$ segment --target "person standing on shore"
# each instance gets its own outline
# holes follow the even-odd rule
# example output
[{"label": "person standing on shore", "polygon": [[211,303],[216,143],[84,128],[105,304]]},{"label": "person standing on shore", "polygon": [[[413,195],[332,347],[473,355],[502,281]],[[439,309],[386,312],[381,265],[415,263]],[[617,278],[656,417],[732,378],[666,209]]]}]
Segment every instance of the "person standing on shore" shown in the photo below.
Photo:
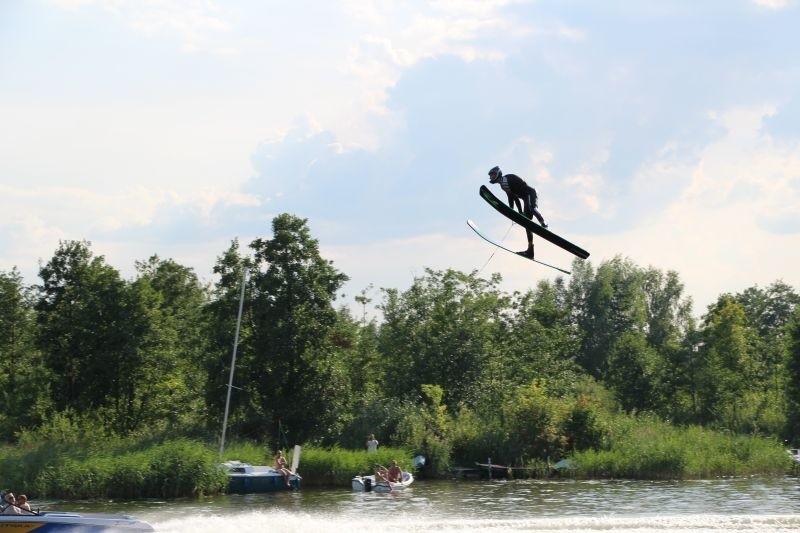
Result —
[{"label": "person standing on shore", "polygon": [[370,433],[366,442],[366,447],[368,452],[376,452],[378,447],[379,443],[375,438],[374,434]]}]

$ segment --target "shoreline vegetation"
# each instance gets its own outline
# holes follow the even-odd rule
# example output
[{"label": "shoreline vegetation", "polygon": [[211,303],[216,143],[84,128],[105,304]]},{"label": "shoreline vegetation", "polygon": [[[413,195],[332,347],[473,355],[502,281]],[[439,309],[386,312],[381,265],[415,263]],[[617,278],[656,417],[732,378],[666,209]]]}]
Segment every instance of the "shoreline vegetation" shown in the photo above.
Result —
[{"label": "shoreline vegetation", "polygon": [[[407,289],[367,287],[348,304],[341,290],[349,276],[324,257],[306,219],[285,212],[273,218],[270,231],[246,245],[236,239],[216,258],[213,283],[202,281],[191,268],[155,255],[135,263],[135,275],[128,280],[86,241],[63,241],[39,270],[40,284],[27,284],[16,268],[0,274],[0,418],[2,487],[38,498],[174,498],[223,493],[227,479],[218,464],[225,458],[270,466],[277,445],[304,445],[300,468],[304,487],[345,487],[353,476],[396,459],[406,469],[417,454],[427,458],[418,478],[446,479],[481,462],[510,467],[512,477],[595,479],[699,479],[726,476],[776,476],[796,469],[784,448],[800,447],[800,292],[781,281],[720,295],[698,320],[677,272],[639,266],[621,255],[598,264],[574,259],[570,278],[541,279],[526,292],[503,292],[501,275],[425,268]],[[364,451],[367,434],[381,440],[377,456]],[[225,424],[229,445],[221,459],[216,438]]]},{"label": "shoreline vegetation", "polygon": [[[264,445],[246,442],[233,442],[221,459],[215,445],[197,440],[179,438],[159,442],[149,439],[140,440],[98,439],[80,442],[47,441],[0,447],[0,468],[4,472],[3,489],[23,490],[32,498],[55,498],[69,500],[109,498],[118,499],[178,498],[220,494],[226,492],[227,478],[219,466],[222,460],[236,459],[253,464],[271,464],[271,454]],[[600,450],[585,450],[566,455],[570,467],[554,470],[552,461],[536,459],[509,466],[509,471],[495,471],[494,477],[553,479],[640,479],[673,480],[745,476],[782,476],[793,472],[793,462],[781,445],[773,439],[755,436],[730,435],[697,427],[680,428],[652,420],[631,421],[629,426]],[[387,464],[397,459],[403,469],[412,469],[412,451],[399,447],[381,447],[377,452],[308,446],[303,447],[299,469],[305,488],[347,488],[353,475],[372,473],[375,464]],[[416,474],[429,479],[458,479],[459,465],[429,465]]]}]

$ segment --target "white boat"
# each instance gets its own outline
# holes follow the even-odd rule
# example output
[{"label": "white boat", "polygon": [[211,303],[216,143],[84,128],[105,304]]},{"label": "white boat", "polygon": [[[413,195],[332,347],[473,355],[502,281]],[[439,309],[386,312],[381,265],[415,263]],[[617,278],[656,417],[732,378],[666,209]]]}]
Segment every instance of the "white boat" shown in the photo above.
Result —
[{"label": "white boat", "polygon": [[800,463],[800,449],[794,448],[792,449],[788,449],[787,451],[796,463]]},{"label": "white boat", "polygon": [[413,483],[414,479],[413,475],[409,472],[404,471],[402,474],[402,481],[399,482],[375,481],[375,475],[361,476],[356,476],[352,479],[351,483],[353,491],[362,492],[371,492],[386,493],[399,490],[403,490]]},{"label": "white boat", "polygon": [[6,514],[0,515],[0,532],[27,532],[34,531],[38,533],[61,532],[110,532],[114,531],[131,532],[151,532],[155,530],[147,523],[126,515],[90,513],[80,513],[53,511],[43,511],[38,513],[15,515],[17,514]]}]

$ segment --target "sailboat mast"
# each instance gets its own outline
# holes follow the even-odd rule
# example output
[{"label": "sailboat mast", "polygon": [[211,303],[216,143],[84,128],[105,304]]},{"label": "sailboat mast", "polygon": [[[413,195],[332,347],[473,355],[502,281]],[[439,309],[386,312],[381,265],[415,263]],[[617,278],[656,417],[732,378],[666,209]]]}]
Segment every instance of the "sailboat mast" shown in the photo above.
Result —
[{"label": "sailboat mast", "polygon": [[233,387],[233,382],[239,337],[241,322],[243,306],[248,270],[246,266],[243,271],[240,297],[235,336],[232,353],[232,360],[230,369],[223,423],[220,445],[220,456],[222,456],[224,451],[226,431],[228,418],[231,395],[231,391]]}]

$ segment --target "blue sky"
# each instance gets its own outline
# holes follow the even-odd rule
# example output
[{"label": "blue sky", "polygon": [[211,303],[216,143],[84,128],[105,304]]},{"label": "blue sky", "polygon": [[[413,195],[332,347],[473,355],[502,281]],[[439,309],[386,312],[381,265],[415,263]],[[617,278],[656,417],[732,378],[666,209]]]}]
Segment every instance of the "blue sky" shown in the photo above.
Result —
[{"label": "blue sky", "polygon": [[[202,279],[213,280],[211,267],[234,237],[244,244],[270,234],[270,220],[283,211],[307,218],[324,256],[351,277],[343,304],[369,286],[405,288],[427,268],[502,273],[506,290],[525,290],[556,274],[494,249],[473,235],[465,223],[468,218],[512,248],[525,248],[524,232],[501,218],[476,195],[493,165],[522,176],[539,191],[540,209],[553,230],[591,252],[593,265],[622,254],[640,265],[678,271],[698,314],[720,294],[780,280],[800,289],[800,40],[800,5],[793,0],[625,1],[446,0],[430,1],[346,0],[311,1],[211,0],[32,0],[0,2],[0,271],[18,267],[29,283],[36,283],[39,261],[50,259],[60,239],[89,239],[93,251],[132,278],[134,262],[156,254],[194,268]],[[568,268],[572,256],[546,243],[539,243],[536,257]]]}]

